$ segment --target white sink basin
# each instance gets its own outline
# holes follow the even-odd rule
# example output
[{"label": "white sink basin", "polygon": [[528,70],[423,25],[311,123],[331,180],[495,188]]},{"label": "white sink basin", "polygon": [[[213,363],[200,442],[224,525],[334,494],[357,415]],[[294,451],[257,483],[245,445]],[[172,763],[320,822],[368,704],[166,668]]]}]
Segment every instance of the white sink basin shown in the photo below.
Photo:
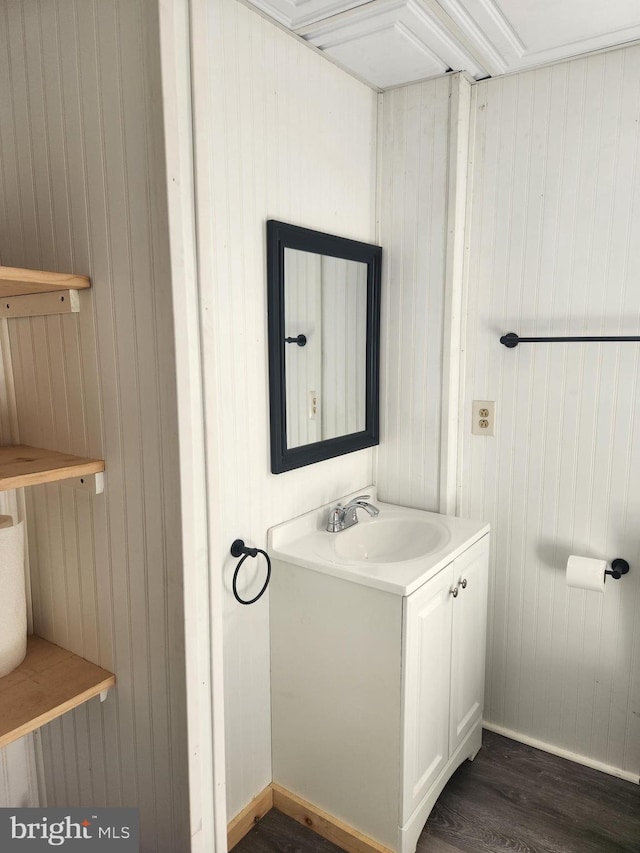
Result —
[{"label": "white sink basin", "polygon": [[372,561],[378,563],[395,563],[420,558],[444,547],[451,537],[451,533],[442,522],[432,519],[386,517],[383,514],[367,522],[361,522],[346,530],[336,534],[331,534],[333,546],[337,556],[356,561]]},{"label": "white sink basin", "polygon": [[[314,510],[270,529],[268,537],[268,549],[272,558],[400,595],[409,595],[477,540],[488,533],[490,527],[482,522],[388,504],[377,500],[375,486],[367,486],[350,496],[337,499]],[[364,494],[372,494],[370,502],[380,508],[380,514],[372,519],[364,510],[358,510],[358,524],[338,533],[329,533],[326,529],[330,511],[339,499],[345,505],[352,496]]]}]

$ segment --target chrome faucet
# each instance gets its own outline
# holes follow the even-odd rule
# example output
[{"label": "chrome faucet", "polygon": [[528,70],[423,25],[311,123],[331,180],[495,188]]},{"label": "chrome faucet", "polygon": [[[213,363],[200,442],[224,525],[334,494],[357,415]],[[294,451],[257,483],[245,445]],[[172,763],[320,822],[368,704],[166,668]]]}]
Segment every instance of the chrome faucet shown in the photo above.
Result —
[{"label": "chrome faucet", "polygon": [[326,531],[334,533],[342,531],[358,523],[357,509],[362,508],[372,517],[379,515],[380,511],[377,507],[367,502],[371,495],[362,495],[353,499],[346,505],[338,504],[330,513]]}]

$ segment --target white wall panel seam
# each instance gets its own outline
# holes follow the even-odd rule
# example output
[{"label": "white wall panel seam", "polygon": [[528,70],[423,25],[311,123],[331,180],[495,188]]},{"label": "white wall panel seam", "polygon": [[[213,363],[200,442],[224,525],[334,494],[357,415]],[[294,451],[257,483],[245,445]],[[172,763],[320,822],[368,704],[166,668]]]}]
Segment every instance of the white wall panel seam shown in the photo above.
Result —
[{"label": "white wall panel seam", "polygon": [[[583,410],[584,400],[585,347],[580,345],[579,354],[579,380],[578,385],[577,408],[582,423],[581,414]],[[569,705],[573,704],[569,711],[573,718],[573,728],[572,737],[575,742],[577,736],[578,714],[577,702],[571,703],[571,699],[567,695],[571,686],[570,681],[565,681],[563,688],[563,710]],[[572,626],[576,633],[580,632],[582,649],[584,646],[586,605],[585,596],[582,596],[581,607],[581,632],[578,626],[573,627],[568,618],[566,622],[566,637],[567,641],[564,647],[565,651],[571,639]],[[589,223],[588,256],[593,252],[595,210],[595,189],[597,182],[597,177],[594,182],[590,208],[591,212]],[[578,475],[573,480],[573,494],[571,520],[571,538],[574,539],[576,526],[576,511],[578,504]],[[574,466],[579,472],[580,430],[579,425],[575,443]],[[582,104],[582,116],[581,127],[584,127],[588,90],[585,88],[585,97]],[[583,305],[582,329],[586,330],[586,315],[587,307],[585,298]],[[590,285],[587,280],[585,292],[589,291]],[[600,96],[600,104],[602,101],[603,93],[601,87]],[[585,77],[589,67],[585,66]],[[593,458],[593,446],[592,444],[591,461]],[[587,499],[590,500],[590,493],[587,493]]]},{"label": "white wall panel seam", "polygon": [[[146,663],[148,683],[150,690],[150,736],[152,745],[156,743],[156,737],[154,719],[154,682],[151,658],[153,644],[151,641],[147,650]],[[146,253],[151,284],[155,286],[155,262],[153,223],[152,213],[147,220],[146,227],[147,248]],[[147,527],[145,522],[142,529],[144,585],[145,600],[149,601],[151,597],[148,568],[149,553]],[[156,826],[158,819],[158,798],[156,786],[156,750],[152,748],[150,760],[152,771],[151,782],[152,799]],[[145,459],[145,448],[143,419],[140,402],[137,411],[137,420],[141,458]],[[159,386],[159,361],[156,357],[152,376],[156,399],[161,407],[161,400]],[[142,470],[141,509],[142,515],[146,519],[148,511],[146,497],[147,492],[144,466]],[[162,548],[162,589],[167,590],[167,553],[163,539]],[[151,150],[149,134],[149,111],[145,111],[143,125],[144,149]],[[158,341],[159,337],[157,321],[157,305],[154,305],[150,315],[153,341]],[[139,332],[137,326],[134,300],[134,347],[136,367],[140,364],[138,341]],[[138,36],[145,46],[143,11],[140,5],[137,18]],[[158,464],[158,478],[161,495],[165,493],[165,481],[163,467]],[[158,427],[158,439],[157,454],[162,456],[163,447],[162,440],[163,424],[161,418]],[[144,104],[150,101],[145,74],[142,78],[142,96]],[[146,626],[146,638],[150,641],[152,635],[149,609],[145,612]],[[152,212],[151,186],[148,180],[146,187],[146,199],[148,210]],[[172,779],[168,778],[168,791],[169,801],[173,806],[173,788]],[[164,503],[160,502],[160,513],[162,529],[164,530]],[[163,611],[164,625],[166,631],[167,599],[165,595]],[[119,44],[119,66],[120,75],[123,64],[120,41]],[[122,113],[123,136],[126,136],[126,124],[124,114]],[[165,655],[164,666],[165,672],[169,665],[168,655]],[[167,694],[167,710],[170,719],[171,705]],[[135,272],[131,264],[131,279],[135,283]],[[140,379],[138,374],[136,387],[140,388]],[[166,650],[166,633],[163,638]],[[140,392],[136,395],[140,401]],[[167,678],[167,687],[171,683]],[[131,195],[127,190],[127,196]]]},{"label": "white wall panel seam", "polygon": [[[1,59],[0,71],[5,80],[9,80],[11,76],[8,31],[8,8],[6,4],[0,9],[0,13],[4,20],[4,26],[0,27],[0,54]],[[9,156],[2,129],[0,129],[0,179],[3,187],[8,187],[7,170],[7,163]],[[6,191],[0,195],[0,232],[9,233],[10,216],[9,215],[7,193]],[[10,99],[8,87],[4,87],[0,94]],[[14,221],[22,217],[10,217]],[[15,141],[15,129],[12,135]],[[2,257],[0,253],[0,263],[2,263]],[[6,130],[7,123],[3,126]]]},{"label": "white wall panel seam", "polygon": [[[16,128],[17,124],[15,112],[15,98],[13,94],[16,87],[14,80],[14,71],[12,59],[11,45],[11,41],[9,37],[10,27],[9,7],[6,3],[4,7],[5,29],[7,36],[6,45],[7,49],[6,53],[7,57],[8,75],[8,90],[11,94],[9,97],[11,105],[13,146],[14,155],[16,155],[18,150],[18,145]],[[25,243],[23,206],[26,202],[24,194],[21,190],[21,178],[20,171],[16,164],[16,183],[18,190],[16,202],[18,207],[18,220],[20,224],[20,236],[21,248],[23,252]],[[5,173],[5,186],[8,186]]]},{"label": "white wall panel seam", "polygon": [[[418,350],[425,352],[427,335],[419,334],[425,324],[423,318],[417,313],[411,319],[407,333],[400,336],[399,344],[402,357],[409,344],[409,364],[410,376],[415,375]],[[415,303],[418,295],[418,288],[425,289],[426,282],[418,280],[418,245],[422,237],[415,229],[407,234],[407,239],[411,246],[411,265],[407,270],[410,277],[409,297],[411,302]],[[406,399],[405,418],[408,425],[407,440],[411,437],[420,401],[408,388],[404,395]],[[421,176],[423,167],[423,153],[432,161],[435,155],[433,151],[423,152],[421,130],[418,124],[417,131],[416,173]],[[414,492],[415,486],[416,467],[417,467],[421,482],[424,476],[424,461],[418,455],[418,466],[410,465],[410,492]],[[420,202],[420,193],[412,188],[415,193],[413,204],[412,217],[417,218]],[[419,102],[422,106],[424,90],[420,89]],[[408,127],[405,131],[405,146],[408,145]],[[432,120],[435,124],[435,111]],[[419,115],[424,115],[422,108]],[[410,454],[410,445],[407,449]]]},{"label": "white wall panel seam", "polygon": [[[534,572],[535,579],[534,590],[534,601],[538,597],[538,570],[537,565],[526,568],[526,561],[527,536],[529,524],[528,501],[530,477],[535,475],[531,467],[531,440],[527,444],[526,463],[523,490],[526,495],[523,514],[524,518],[521,552],[521,564],[522,579],[520,597],[520,647],[522,643],[522,627],[524,623],[526,610],[525,601],[525,592],[528,572]],[[531,429],[533,406],[532,398],[533,392],[533,382],[529,389],[526,414],[527,432]],[[518,691],[517,718],[521,720],[522,668],[521,664],[518,668]],[[534,291],[533,308],[532,313],[535,326],[538,315],[539,293],[539,286],[536,286]],[[540,262],[541,246],[539,245],[536,254],[535,262],[536,282],[539,283],[540,275]],[[546,169],[542,171],[540,193],[543,198],[545,194]],[[543,156],[546,158],[548,147],[548,131],[544,138]],[[523,290],[526,277],[523,270],[521,281],[521,303],[524,296]],[[532,120],[535,108],[535,98],[532,98],[530,119]],[[532,364],[535,368],[537,352],[534,348],[532,355]],[[542,209],[538,215],[538,227],[541,231]],[[549,110],[547,97],[546,124],[548,129],[548,116]],[[527,176],[529,184],[532,183],[530,170]],[[530,134],[531,141],[534,134]],[[532,158],[530,149],[530,163]]]},{"label": "white wall panel seam", "polygon": [[[69,183],[69,161],[67,140],[63,132],[61,139],[64,166],[66,207],[67,212],[66,227],[68,234],[72,236],[71,201]],[[54,6],[55,26],[55,41],[57,57],[57,63],[60,68],[61,65],[61,51],[59,10],[57,6]],[[60,82],[59,89],[60,112],[63,117],[66,115],[66,108],[64,92],[64,88]],[[70,241],[70,257],[73,269],[75,267],[74,263],[73,240],[71,236]]]},{"label": "white wall panel seam", "polygon": [[[90,262],[92,258],[91,215],[89,200],[89,191],[88,170],[86,136],[84,111],[82,105],[84,98],[82,76],[80,66],[80,58],[78,54],[79,36],[79,29],[78,4],[73,2],[74,46],[76,81],[79,98],[78,118],[80,127],[79,142],[82,152],[81,163],[82,167],[84,207],[86,215],[87,254]],[[70,224],[70,243],[72,255],[71,259],[75,260],[75,243],[74,239],[75,233],[73,218],[71,214]],[[60,54],[63,51],[60,46]],[[95,311],[93,304],[91,309]]]},{"label": "white wall panel seam", "polygon": [[[470,287],[469,274],[470,260],[470,230],[473,217],[473,192],[475,181],[474,169],[476,130],[478,108],[477,103],[478,91],[476,86],[469,85],[467,141],[467,148],[464,166],[466,173],[466,182],[464,200],[463,242],[461,276],[460,311],[460,337],[459,368],[457,396],[457,415],[458,429],[456,439],[455,500],[453,514],[465,518],[467,511],[463,504],[463,473],[466,457],[465,439],[468,420],[465,410],[465,390],[470,368],[467,357],[467,343]],[[491,628],[491,618],[487,625]]]},{"label": "white wall panel seam", "polygon": [[[33,177],[35,170],[34,161],[33,140],[34,136],[31,124],[32,120],[32,116],[28,82],[29,75],[28,68],[25,62],[25,83],[24,100],[29,126],[29,151],[30,173]],[[37,256],[41,259],[40,229],[37,204],[36,192],[32,176],[31,187],[33,198],[35,235],[35,240],[37,248]],[[26,45],[25,8],[23,4],[19,4],[21,20],[20,25],[23,55],[26,57],[27,52]]]},{"label": "white wall panel seam", "polygon": [[[50,144],[50,132],[47,112],[45,106],[46,99],[45,84],[43,69],[41,63],[40,68],[40,83],[42,92],[43,114],[43,132],[42,136],[46,155],[46,168],[48,179],[49,220],[52,224],[51,230],[54,231],[53,223],[55,223],[57,214],[53,190]],[[38,38],[41,56],[45,55],[44,54],[43,30],[41,8],[38,8]],[[59,263],[58,259],[57,242],[52,238],[52,243],[53,261],[57,269]]]},{"label": "white wall panel seam", "polygon": [[[405,283],[407,275],[406,264],[406,252],[404,243],[408,229],[402,231],[402,237],[399,238],[400,266],[402,277],[402,286],[397,298],[398,310],[398,323],[397,336],[394,342],[394,349],[398,363],[402,360],[402,342],[404,338],[406,321],[403,308],[405,303]],[[399,375],[396,382],[396,397],[394,401],[394,410],[396,414],[396,425],[397,435],[395,464],[396,480],[396,489],[402,477],[407,476],[402,464],[402,451],[403,447],[400,439],[404,420],[404,411],[401,380]],[[407,162],[407,140],[408,130],[406,116],[406,102],[408,98],[408,90],[402,91],[405,114],[402,127],[401,146],[401,162]],[[405,173],[399,188],[400,203],[399,208],[399,224],[406,221],[406,196],[408,177]],[[406,404],[410,404],[409,397]]]},{"label": "white wall panel seam", "polygon": [[469,159],[471,112],[471,86],[463,75],[451,75],[450,83],[449,149],[447,175],[448,188],[444,277],[442,360],[443,364],[441,416],[437,454],[441,460],[438,492],[440,512],[452,514],[456,511],[458,485],[458,455],[462,425],[461,410],[461,385],[464,368],[461,331],[463,320],[462,304],[465,297],[464,267],[465,255],[466,217],[469,179],[467,167]]},{"label": "white wall panel seam", "polygon": [[[508,615],[506,609],[510,591],[508,574],[504,586],[504,600],[502,607],[504,611],[503,626],[502,649],[503,654],[501,667],[503,675],[500,694],[503,709],[500,718],[504,715],[506,667],[506,652],[509,642],[509,634]],[[493,234],[495,241],[495,236],[498,232],[497,223],[498,207],[496,202]],[[509,162],[509,174],[513,177],[515,148]],[[505,267],[508,268],[510,253],[509,243],[505,255]],[[504,109],[504,89],[500,88],[500,106]],[[500,502],[500,486],[501,482],[499,476],[496,491],[497,501]],[[506,566],[510,565],[510,552],[508,548],[505,557]],[[506,320],[507,303],[505,298],[503,312]],[[512,209],[510,207],[507,214],[510,221],[512,216]],[[494,262],[498,242],[494,241]],[[504,387],[502,372],[500,378],[500,388]],[[505,400],[500,401],[506,410],[507,405]],[[496,545],[496,563],[498,560],[498,549]],[[493,663],[490,652],[489,661]],[[496,185],[496,198],[498,194],[498,189]],[[501,368],[504,364],[504,360],[501,360]],[[481,378],[486,382],[487,376]],[[505,268],[505,280],[507,271]]]},{"label": "white wall panel seam", "polygon": [[[632,179],[632,185],[635,189],[632,195],[625,242],[624,267],[624,283],[621,296],[621,310],[628,291],[628,283],[631,279],[629,272],[629,249],[632,237],[632,213],[640,209],[640,185],[638,180],[640,155],[640,136],[636,133],[634,141],[634,149]],[[626,711],[627,724],[625,728],[623,750],[625,756],[631,748],[630,741],[634,736],[631,732],[631,724],[634,719],[633,698],[633,681],[628,692]],[[631,647],[630,671],[637,674],[640,669],[640,633],[636,619],[634,626]],[[627,529],[629,520],[629,496],[631,480],[632,465],[625,465],[624,485],[624,528]],[[640,369],[640,350],[636,350],[631,387],[638,388]],[[639,422],[636,415],[638,396],[633,399],[630,414],[630,439],[632,436],[633,424]],[[633,612],[640,613],[640,585],[636,591]],[[637,86],[635,109],[637,115],[640,110],[640,87]],[[610,727],[614,702],[610,701],[609,710],[609,729]],[[618,622],[616,640],[619,641],[621,626]],[[624,53],[625,70],[628,54]],[[607,757],[612,753],[609,747]]]},{"label": "white wall panel seam", "polygon": [[[104,130],[104,115],[103,92],[100,82],[100,72],[101,60],[100,37],[97,5],[93,5],[93,29],[95,42],[96,74],[98,84],[96,95],[100,132],[101,178],[105,204],[108,209],[110,192],[106,172],[106,146]],[[108,215],[105,210],[105,244],[109,278],[113,277],[112,238]],[[113,296],[109,301],[109,309],[114,332],[113,339],[114,355],[118,350],[118,337]],[[122,756],[122,746],[119,735],[121,722],[119,708],[116,708],[115,715],[118,735],[117,750]],[[121,415],[119,408],[117,412],[118,438],[117,442],[121,452],[123,440]],[[112,594],[110,601],[111,623],[116,625],[116,603]],[[116,400],[120,401],[120,379],[116,374],[114,380]],[[121,766],[119,761],[119,801],[122,802],[123,783]],[[110,501],[106,501],[107,527],[111,527]],[[117,669],[118,658],[117,653],[117,643],[114,641],[113,654],[114,667]],[[133,668],[133,651],[130,645],[128,652],[130,672]],[[123,516],[126,520],[126,494],[123,488]],[[98,327],[96,331],[99,352],[100,331]],[[88,203],[87,210],[90,216],[91,206]],[[129,567],[127,562],[126,573],[128,579]],[[137,788],[137,780],[134,773],[134,783]],[[127,549],[126,536],[125,532],[125,549]],[[99,368],[104,371],[104,364]],[[126,521],[122,529],[126,529]]]}]

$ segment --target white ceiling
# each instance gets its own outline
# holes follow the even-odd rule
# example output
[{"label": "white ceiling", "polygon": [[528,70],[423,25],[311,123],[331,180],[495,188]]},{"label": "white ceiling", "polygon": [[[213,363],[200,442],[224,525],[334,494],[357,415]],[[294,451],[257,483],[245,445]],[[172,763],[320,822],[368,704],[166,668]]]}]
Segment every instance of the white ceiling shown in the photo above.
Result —
[{"label": "white ceiling", "polygon": [[466,71],[477,79],[535,66],[640,39],[640,0],[374,0],[364,3],[359,0],[250,0],[254,5],[322,50],[341,64],[372,84],[382,89],[441,74],[451,69]]}]

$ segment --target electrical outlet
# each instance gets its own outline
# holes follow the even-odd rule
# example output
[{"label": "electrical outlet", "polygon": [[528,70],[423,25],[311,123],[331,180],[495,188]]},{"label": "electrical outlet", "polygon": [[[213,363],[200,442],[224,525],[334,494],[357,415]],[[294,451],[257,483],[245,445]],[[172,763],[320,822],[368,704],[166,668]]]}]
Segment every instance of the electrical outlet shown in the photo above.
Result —
[{"label": "electrical outlet", "polygon": [[491,436],[495,435],[495,401],[473,401],[472,408],[472,434],[476,435]]},{"label": "electrical outlet", "polygon": [[317,417],[318,404],[317,393],[314,391],[309,391],[308,408],[308,416],[310,420],[315,420]]}]

